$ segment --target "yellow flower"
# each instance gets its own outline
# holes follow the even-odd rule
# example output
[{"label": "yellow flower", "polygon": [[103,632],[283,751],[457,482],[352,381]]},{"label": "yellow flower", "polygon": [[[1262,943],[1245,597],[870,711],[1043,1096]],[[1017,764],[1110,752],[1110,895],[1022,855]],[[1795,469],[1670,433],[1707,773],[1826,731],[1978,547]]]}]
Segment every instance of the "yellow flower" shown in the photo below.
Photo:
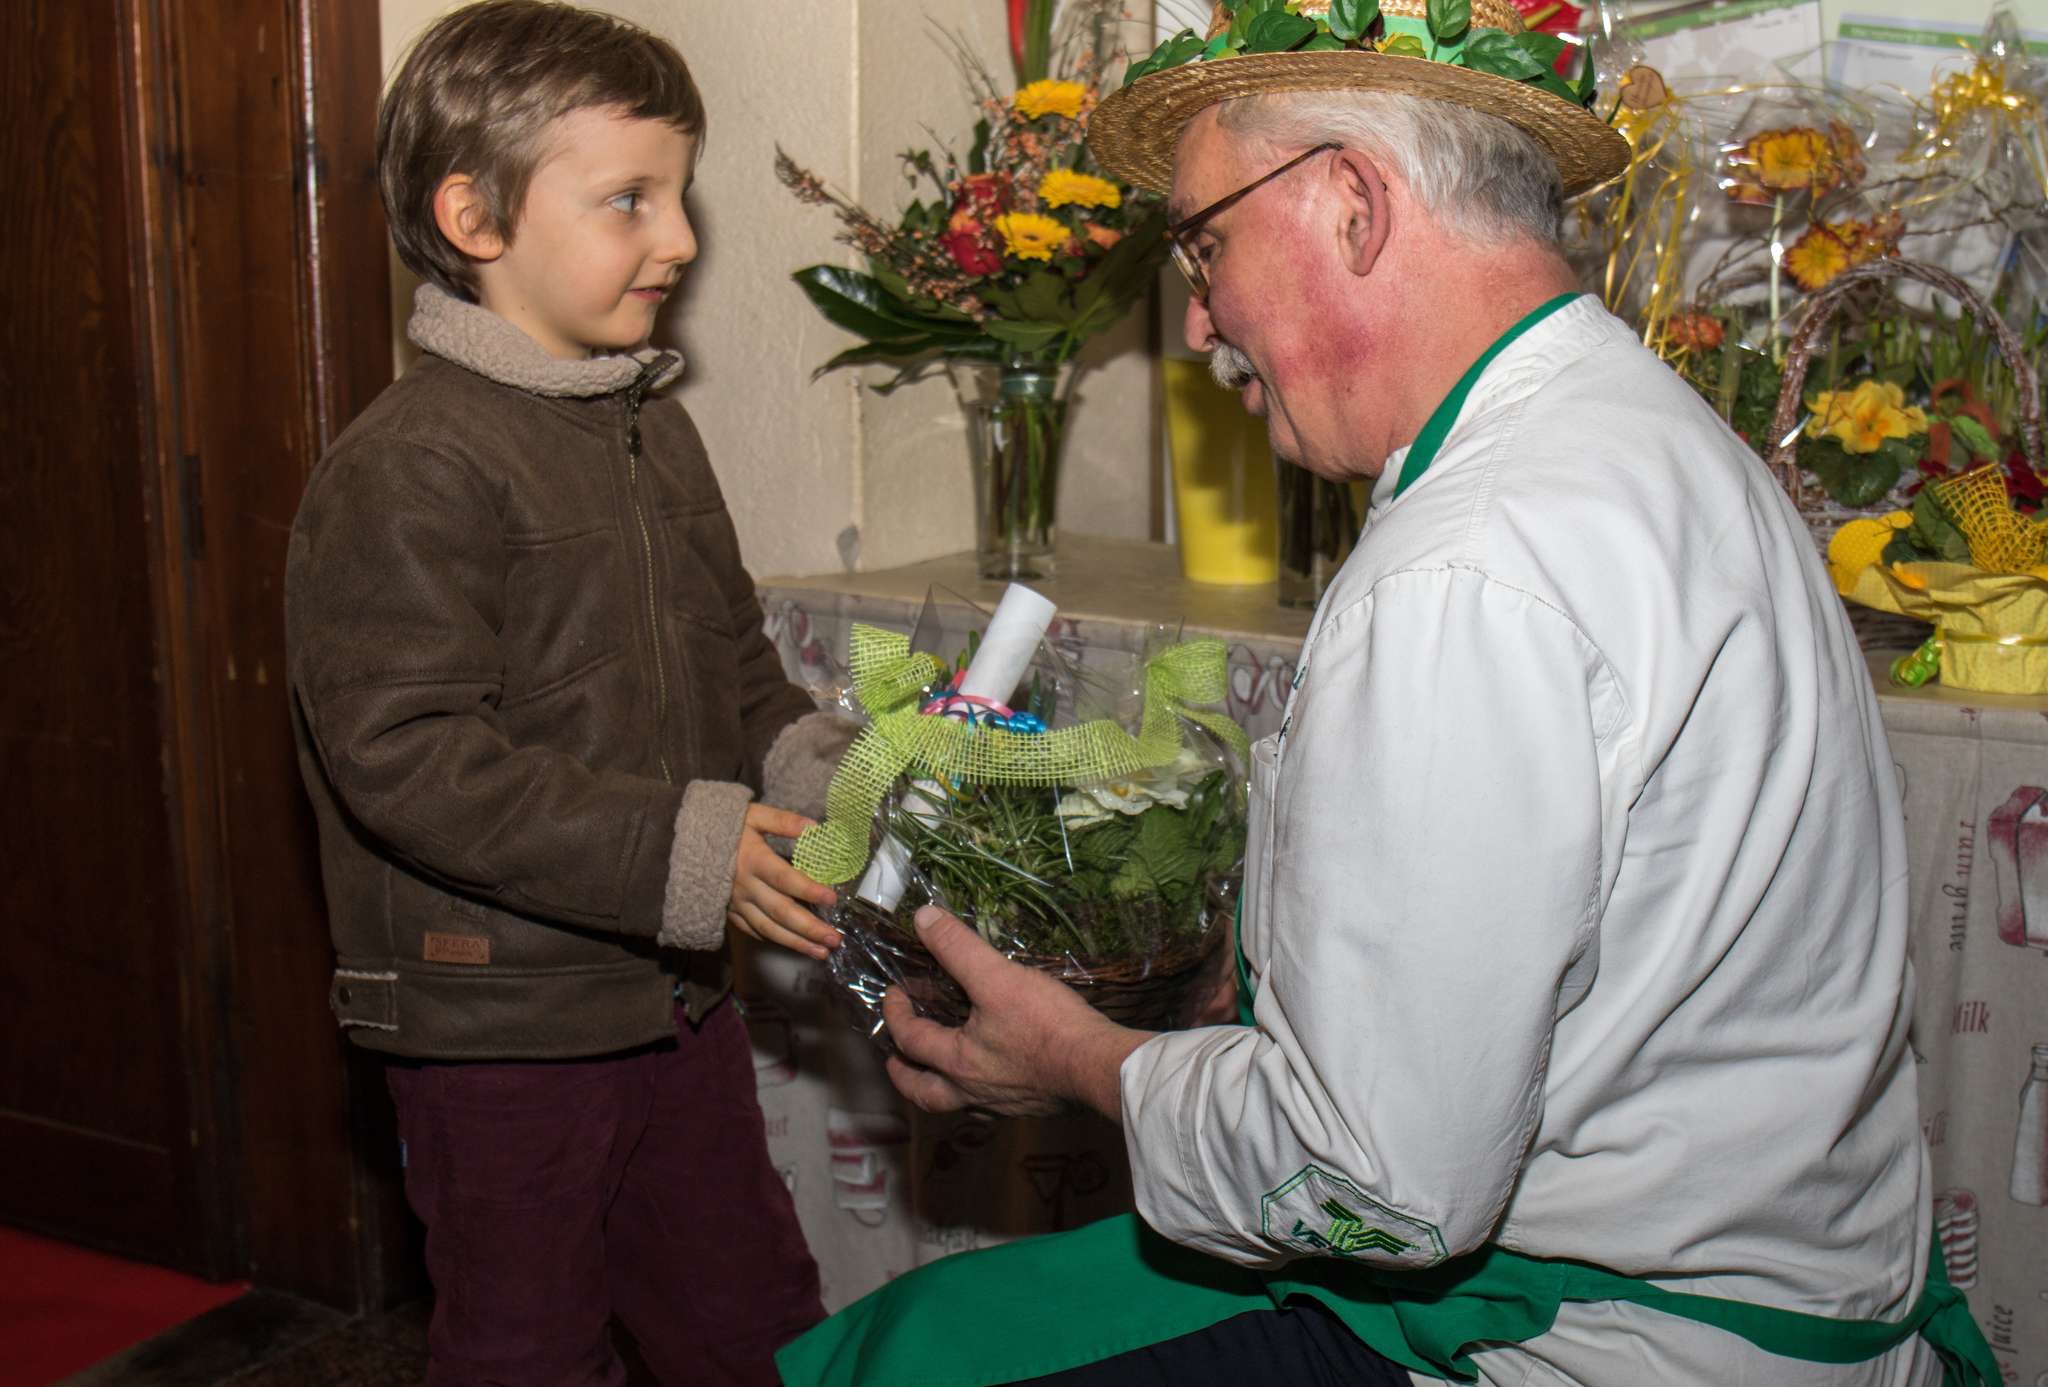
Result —
[{"label": "yellow flower", "polygon": [[1115,208],[1121,205],[1121,191],[1117,184],[1102,178],[1066,169],[1052,169],[1042,180],[1037,191],[1040,199],[1048,208],[1072,205]]},{"label": "yellow flower", "polygon": [[1853,255],[1850,240],[1842,233],[1860,234],[1862,228],[1853,222],[1839,228],[1816,222],[1784,253],[1784,267],[1798,285],[1808,292],[1818,291],[1852,263]]},{"label": "yellow flower", "polygon": [[1757,183],[1776,191],[1809,190],[1818,194],[1838,182],[1841,172],[1835,144],[1828,136],[1806,126],[1767,131],[1752,138],[1741,150],[1741,161],[1753,166]]},{"label": "yellow flower", "polygon": [[1903,389],[1897,384],[1867,379],[1858,383],[1852,391],[1823,391],[1807,402],[1814,415],[1805,428],[1807,438],[1836,437],[1845,451],[1857,454],[1873,453],[1888,439],[1909,437],[1927,432],[1929,424],[1921,407],[1905,407]]},{"label": "yellow flower", "polygon": [[1013,212],[997,217],[992,224],[1003,238],[1008,253],[1020,259],[1050,260],[1054,252],[1063,246],[1070,237],[1069,229],[1057,219],[1039,214]]},{"label": "yellow flower", "polygon": [[1022,87],[1013,98],[1013,107],[1028,120],[1035,120],[1050,114],[1073,120],[1079,116],[1086,98],[1086,88],[1079,82],[1042,79]]}]

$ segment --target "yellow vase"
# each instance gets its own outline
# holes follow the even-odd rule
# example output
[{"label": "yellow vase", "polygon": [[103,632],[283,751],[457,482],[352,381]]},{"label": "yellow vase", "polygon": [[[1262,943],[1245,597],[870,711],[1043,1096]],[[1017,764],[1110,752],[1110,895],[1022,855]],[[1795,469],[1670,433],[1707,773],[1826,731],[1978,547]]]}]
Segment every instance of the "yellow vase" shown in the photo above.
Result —
[{"label": "yellow vase", "polygon": [[1216,385],[1204,360],[1168,359],[1162,362],[1179,545],[1184,574],[1190,581],[1226,585],[1254,585],[1274,582],[1277,575],[1277,531],[1274,465],[1264,422],[1245,413],[1236,394]]}]

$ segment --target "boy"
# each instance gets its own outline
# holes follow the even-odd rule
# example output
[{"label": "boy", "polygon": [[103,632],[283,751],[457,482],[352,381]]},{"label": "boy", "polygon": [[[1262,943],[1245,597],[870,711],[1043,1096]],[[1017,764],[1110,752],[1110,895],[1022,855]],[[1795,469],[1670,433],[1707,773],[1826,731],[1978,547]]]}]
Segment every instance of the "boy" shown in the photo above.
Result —
[{"label": "boy", "polygon": [[779,859],[763,836],[796,834],[806,818],[749,802],[755,792],[815,814],[848,730],[783,678],[702,443],[681,407],[656,397],[681,361],[646,344],[658,310],[697,250],[683,204],[705,124],[700,95],[672,46],[620,20],[543,0],[490,0],[442,18],[418,42],[385,96],[377,140],[385,208],[401,258],[423,278],[409,332],[427,354],[340,436],[312,476],[292,535],[285,596],[299,758],[317,813],[337,963],[330,1003],[354,1042],[388,1054],[411,1203],[424,1222],[436,1304],[429,1334],[432,1383],[620,1383],[624,1371],[606,1333],[615,1313],[664,1383],[773,1382],[772,1350],[821,1317],[816,1270],[767,1151],[746,1036],[718,953],[728,929],[822,958],[838,936],[803,905],[833,896]]}]

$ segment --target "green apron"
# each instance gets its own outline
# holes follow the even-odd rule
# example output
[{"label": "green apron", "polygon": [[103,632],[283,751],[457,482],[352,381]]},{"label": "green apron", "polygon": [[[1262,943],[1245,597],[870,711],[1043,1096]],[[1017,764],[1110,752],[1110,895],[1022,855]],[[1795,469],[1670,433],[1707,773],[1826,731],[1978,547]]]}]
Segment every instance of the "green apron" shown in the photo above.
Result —
[{"label": "green apron", "polygon": [[[1564,1302],[1627,1301],[1732,1332],[1768,1353],[1801,1361],[1844,1364],[1874,1359],[1918,1333],[1944,1364],[1944,1387],[1999,1387],[2000,1369],[1963,1296],[1946,1281],[1938,1237],[1930,1253],[1926,1284],[1909,1314],[1897,1323],[1842,1320],[1686,1293],[1588,1264],[1526,1256],[1492,1245],[1426,1270],[1383,1270],[1337,1257],[1298,1260],[1273,1273],[1240,1267],[1171,1243],[1128,1214],[1075,1230],[953,1256],[898,1277],[782,1349],[776,1361],[789,1387],[992,1387],[1076,1368],[1196,1332],[1246,1312],[1270,1310],[1307,1297],[1324,1305],[1374,1351],[1412,1371],[1464,1383],[1477,1379],[1470,1353],[1488,1345],[1523,1342],[1548,1332]],[[1428,420],[1409,453],[1395,492],[1396,497],[1431,463],[1483,369],[1516,337],[1578,296],[1567,293],[1536,308],[1478,359]],[[1240,1022],[1251,1025],[1251,980],[1239,947]]]}]

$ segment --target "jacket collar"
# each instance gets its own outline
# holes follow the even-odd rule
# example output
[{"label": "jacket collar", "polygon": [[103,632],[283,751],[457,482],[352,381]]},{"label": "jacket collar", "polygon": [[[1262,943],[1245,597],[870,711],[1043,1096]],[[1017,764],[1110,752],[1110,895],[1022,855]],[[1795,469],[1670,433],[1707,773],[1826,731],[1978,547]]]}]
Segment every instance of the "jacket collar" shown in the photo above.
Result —
[{"label": "jacket collar", "polygon": [[680,375],[684,363],[679,353],[650,347],[631,353],[567,360],[555,358],[512,323],[480,305],[466,302],[432,284],[421,284],[416,292],[407,336],[422,349],[495,382],[546,397],[594,398],[626,389],[647,373],[646,390],[661,389]]}]

